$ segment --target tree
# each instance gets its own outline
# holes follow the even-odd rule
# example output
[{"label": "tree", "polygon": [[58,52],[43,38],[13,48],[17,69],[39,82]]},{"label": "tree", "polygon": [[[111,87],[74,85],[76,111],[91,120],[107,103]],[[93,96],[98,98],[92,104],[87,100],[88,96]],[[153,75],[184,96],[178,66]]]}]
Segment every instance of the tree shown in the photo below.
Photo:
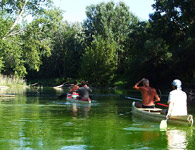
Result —
[{"label": "tree", "polygon": [[[0,18],[2,22],[2,26],[0,28],[1,33],[0,34],[1,39],[0,40],[0,49],[1,53],[0,54],[1,61],[0,69],[2,73],[7,75],[14,74],[20,77],[24,77],[31,68],[38,71],[40,66],[42,62],[42,56],[50,56],[51,41],[51,37],[54,32],[55,28],[57,28],[57,24],[62,20],[62,11],[55,9],[47,9],[47,5],[51,4],[50,0],[44,1],[46,0],[33,0],[13,1],[5,0],[0,3],[0,8],[2,11]],[[29,23],[24,21],[26,16],[30,16],[28,15],[32,15],[32,21]],[[23,21],[19,20],[22,18]]]},{"label": "tree", "polygon": [[195,67],[194,69],[195,62],[193,61],[194,55],[193,49],[195,48],[194,44],[191,44],[194,42],[195,38],[194,34],[195,28],[195,21],[194,23],[195,17],[195,2],[192,0],[173,0],[175,1],[169,0],[163,0],[165,1],[156,0],[156,2],[153,6],[155,10],[155,13],[150,16],[151,31],[154,36],[155,37],[162,38],[170,48],[168,50],[171,55],[171,57],[167,63],[168,64],[170,65],[169,70],[172,74],[171,78],[176,77],[188,80],[189,81],[194,78],[195,74]]},{"label": "tree", "polygon": [[[125,56],[126,50],[124,46],[126,41],[128,38],[128,34],[131,32],[130,25],[137,23],[138,19],[130,12],[128,7],[122,2],[115,4],[112,1],[107,3],[101,3],[96,5],[92,5],[88,7],[86,12],[87,18],[84,22],[83,27],[85,36],[85,52],[82,58],[82,62],[81,67],[82,77],[89,77],[86,79],[92,81],[98,84],[104,85],[111,82],[116,76],[117,72],[120,74],[124,73],[126,61],[127,57]],[[86,74],[88,70],[91,74]],[[89,70],[86,68],[90,68]]]},{"label": "tree", "polygon": [[3,16],[5,20],[12,20],[12,24],[9,25],[9,27],[3,36],[2,40],[3,39],[6,39],[7,37],[17,35],[15,34],[19,34],[23,31],[21,30],[14,30],[16,26],[20,23],[21,19],[26,19],[26,17],[30,15],[35,16],[35,15],[43,13],[44,8],[43,7],[51,4],[51,0],[14,0],[2,0],[0,4],[0,10],[2,13],[1,15]]},{"label": "tree", "polygon": [[117,66],[116,48],[116,44],[114,41],[110,42],[109,40],[105,40],[101,35],[97,35],[94,39],[90,46],[85,49],[85,53],[82,58],[81,61],[81,68],[80,72],[82,77],[91,83],[93,83],[97,86],[101,86],[106,85],[112,81],[115,75],[115,73]]},{"label": "tree", "polygon": [[138,22],[138,19],[130,12],[128,7],[124,4],[126,3],[121,2],[115,5],[112,1],[107,3],[101,3],[96,5],[92,5],[88,7],[87,8],[86,15],[87,13],[87,18],[85,22],[84,23],[84,30],[86,37],[86,44],[89,45],[94,39],[97,35],[101,35],[102,38],[106,40],[110,40],[110,43],[113,39],[116,44],[116,51],[117,61],[118,65],[117,65],[119,72],[123,71],[125,67],[124,64],[124,60],[126,59],[124,55],[125,50],[124,47],[124,43],[127,39],[128,35],[131,30],[130,30],[129,26]]},{"label": "tree", "polygon": [[40,66],[42,63],[42,58],[51,56],[51,50],[54,44],[54,40],[53,38],[55,34],[59,29],[62,23],[62,19],[63,19],[61,10],[57,10],[56,8],[52,8],[52,9],[45,10],[43,15],[35,17],[33,21],[31,23],[30,22],[26,28],[26,32],[21,36],[24,42],[23,45],[23,52],[24,50],[23,56],[25,60],[25,62],[29,67],[28,71],[29,70],[34,70],[39,71]]},{"label": "tree", "polygon": [[153,38],[153,36],[150,31],[151,27],[149,23],[147,22],[140,22],[131,26],[131,33],[129,33],[128,39],[125,44],[126,51],[125,55],[127,58],[126,62],[125,77],[128,81],[128,83],[139,79],[144,77],[148,78],[154,83],[158,83],[158,81],[162,79],[165,75],[166,77],[166,72],[161,70],[163,69],[167,69],[167,63],[166,65],[167,60],[169,60],[171,55],[169,54],[168,50],[169,46],[165,43],[163,39],[159,38]]},{"label": "tree", "polygon": [[[70,24],[66,22],[63,22],[57,29],[51,38],[52,38],[52,43],[51,56],[49,57],[44,57],[43,60],[43,65],[42,65],[40,70],[36,76],[47,77],[53,78],[51,77],[62,78],[78,78],[78,73],[80,62],[80,58],[82,54],[81,40],[79,35],[81,31],[81,27],[80,24]],[[44,73],[47,72],[47,74]]]}]

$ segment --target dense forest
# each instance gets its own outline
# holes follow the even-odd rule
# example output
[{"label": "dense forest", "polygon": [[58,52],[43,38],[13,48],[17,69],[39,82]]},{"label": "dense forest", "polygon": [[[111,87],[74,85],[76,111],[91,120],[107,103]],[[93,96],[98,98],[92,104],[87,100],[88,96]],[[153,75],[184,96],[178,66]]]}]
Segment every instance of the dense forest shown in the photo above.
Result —
[{"label": "dense forest", "polygon": [[187,83],[193,82],[195,75],[195,51],[195,0],[156,0],[152,6],[155,10],[148,21],[142,21],[130,11],[129,7],[123,2],[115,3],[111,1],[106,3],[103,2],[96,5],[91,5],[86,8],[86,18],[83,22],[73,23],[67,22],[63,15],[63,11],[54,6],[52,0],[0,0],[0,7],[0,74],[7,75],[13,75],[20,78],[26,78],[27,80],[40,79],[58,79],[59,82],[67,82],[75,80],[87,80],[91,85],[101,86],[127,84],[129,85],[144,77],[148,78],[153,84],[163,84],[170,83],[173,79],[178,78]]}]

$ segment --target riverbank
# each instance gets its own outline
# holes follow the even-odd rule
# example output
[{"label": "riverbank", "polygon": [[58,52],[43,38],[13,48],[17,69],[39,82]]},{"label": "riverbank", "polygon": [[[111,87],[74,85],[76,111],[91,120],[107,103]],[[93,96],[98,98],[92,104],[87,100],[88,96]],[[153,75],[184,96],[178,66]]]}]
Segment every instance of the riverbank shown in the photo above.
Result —
[{"label": "riverbank", "polygon": [[[68,87],[74,83],[74,81],[77,81],[78,85],[82,80],[83,79],[78,79],[66,78],[68,79],[62,78],[41,78],[37,79],[27,79],[27,84],[31,86],[32,86],[36,85],[35,86],[52,87],[59,87],[57,86],[64,87]],[[130,86],[127,83],[127,82],[121,80],[117,80],[117,81],[112,82],[112,84],[105,85],[99,86],[98,87],[99,88],[109,88],[107,89],[113,88],[111,89],[118,88],[126,88]],[[88,85],[93,87],[97,87],[97,86],[95,83],[88,82]]]},{"label": "riverbank", "polygon": [[25,80],[21,78],[16,78],[18,77],[12,76],[0,75],[0,89],[6,89],[15,87],[20,88],[27,87],[27,84]]}]

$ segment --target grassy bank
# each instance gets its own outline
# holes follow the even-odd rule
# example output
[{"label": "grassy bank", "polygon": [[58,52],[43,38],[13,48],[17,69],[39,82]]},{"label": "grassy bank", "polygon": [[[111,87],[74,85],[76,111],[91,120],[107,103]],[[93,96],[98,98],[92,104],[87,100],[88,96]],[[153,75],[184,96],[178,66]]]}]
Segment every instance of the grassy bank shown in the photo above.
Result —
[{"label": "grassy bank", "polygon": [[18,78],[14,76],[10,76],[0,75],[0,86],[16,87],[26,87],[27,85],[25,80],[20,78]]}]

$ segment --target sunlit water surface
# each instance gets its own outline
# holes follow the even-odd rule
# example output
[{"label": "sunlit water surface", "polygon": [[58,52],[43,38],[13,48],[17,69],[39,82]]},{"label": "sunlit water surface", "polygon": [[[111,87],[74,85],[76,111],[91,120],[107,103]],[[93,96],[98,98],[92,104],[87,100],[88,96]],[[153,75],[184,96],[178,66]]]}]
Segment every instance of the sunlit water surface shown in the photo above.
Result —
[{"label": "sunlit water surface", "polygon": [[[110,90],[93,90],[92,104],[74,103],[69,102],[64,99],[57,99],[58,95],[66,92],[68,90],[58,90],[51,88],[46,88],[37,90],[31,89],[21,92],[13,92],[17,95],[12,98],[0,98],[0,149],[13,150],[38,150],[42,149],[47,150],[102,150],[121,150],[138,149],[143,150],[150,149],[193,149],[195,137],[194,127],[190,128],[169,126],[166,131],[160,131],[158,123],[148,122],[142,121],[132,117],[131,112],[131,105],[132,101],[125,99],[122,95],[129,95],[133,96],[134,93],[130,91]],[[189,107],[189,111],[195,116],[195,106],[192,102]]]}]

